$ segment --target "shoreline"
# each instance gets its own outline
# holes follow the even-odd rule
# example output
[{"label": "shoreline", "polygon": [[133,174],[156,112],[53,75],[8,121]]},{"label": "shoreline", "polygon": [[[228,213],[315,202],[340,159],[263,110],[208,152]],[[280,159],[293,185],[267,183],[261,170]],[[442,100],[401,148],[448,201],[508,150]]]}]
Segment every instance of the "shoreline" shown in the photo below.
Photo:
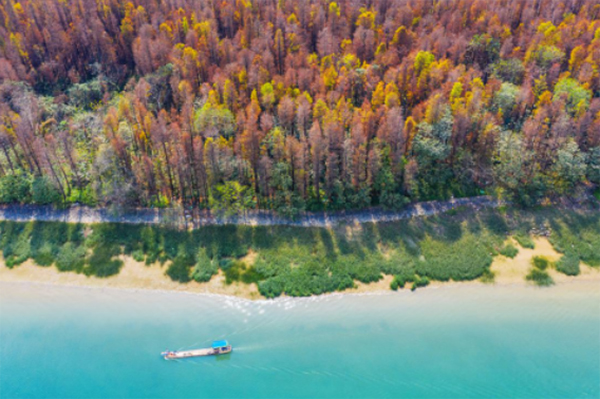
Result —
[{"label": "shoreline", "polygon": [[[125,262],[119,274],[106,278],[102,278],[71,272],[60,272],[53,266],[45,267],[36,265],[31,259],[11,269],[7,268],[3,259],[0,260],[0,283],[14,283],[80,287],[95,289],[100,288],[188,293],[210,295],[220,295],[250,300],[266,300],[258,291],[255,284],[248,285],[240,282],[234,282],[229,285],[225,284],[225,278],[221,271],[208,282],[200,283],[194,281],[184,284],[170,280],[165,274],[166,265],[154,264],[148,266],[122,254],[119,258]],[[538,237],[534,239],[536,249],[527,249],[520,247],[517,256],[513,259],[497,255],[489,269],[495,273],[495,281],[491,283],[483,283],[479,279],[467,281],[432,281],[430,285],[419,290],[450,286],[467,286],[471,285],[490,286],[528,286],[532,288],[538,288],[525,280],[525,275],[529,272],[531,257],[536,256],[546,256],[553,262],[560,257],[546,238]],[[552,269],[548,271],[557,286],[574,282],[588,282],[600,285],[600,268],[594,268],[581,263],[581,273],[577,276],[567,276]],[[368,284],[357,282],[354,288],[322,295],[339,295],[370,294],[382,292],[392,292],[389,285],[394,276],[384,274],[382,279],[377,282]],[[408,287],[399,291],[409,291]]]}]

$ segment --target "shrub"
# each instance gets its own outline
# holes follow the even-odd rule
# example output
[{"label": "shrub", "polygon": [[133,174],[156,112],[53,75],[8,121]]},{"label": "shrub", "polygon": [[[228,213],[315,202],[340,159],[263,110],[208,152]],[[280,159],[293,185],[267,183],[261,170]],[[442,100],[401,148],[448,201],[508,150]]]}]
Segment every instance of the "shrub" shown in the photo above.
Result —
[{"label": "shrub", "polygon": [[550,286],[554,284],[553,280],[547,272],[534,267],[530,271],[528,275],[526,276],[526,280],[531,281],[538,286]]},{"label": "shrub", "polygon": [[31,199],[31,180],[24,175],[19,173],[17,174],[9,174],[0,178],[0,203],[8,204],[9,203],[28,203]]},{"label": "shrub", "polygon": [[515,258],[519,251],[515,246],[509,243],[501,248],[498,252],[502,255],[509,258]]},{"label": "shrub", "polygon": [[93,109],[95,104],[102,100],[103,92],[101,83],[99,79],[95,79],[84,83],[78,83],[73,85],[68,89],[67,93],[70,103],[75,106],[85,109]]},{"label": "shrub", "polygon": [[31,188],[32,197],[32,201],[36,204],[44,205],[47,204],[56,204],[61,202],[61,195],[59,191],[51,181],[47,177],[43,176],[34,178]]},{"label": "shrub", "polygon": [[556,270],[566,275],[573,276],[579,275],[580,271],[580,261],[579,257],[575,254],[570,252],[562,256],[556,264]]},{"label": "shrub", "polygon": [[552,234],[549,239],[553,246],[558,252],[565,253],[571,252],[577,255],[581,261],[591,266],[600,266],[600,216],[597,212],[593,214],[583,215],[571,214],[567,217],[565,217],[553,227]]},{"label": "shrub", "polygon": [[139,249],[132,252],[131,255],[135,261],[136,260],[138,262],[142,262],[145,260],[145,256],[143,251],[140,249]]},{"label": "shrub", "polygon": [[56,257],[56,266],[59,271],[73,271],[80,272],[84,269],[86,252],[85,247],[80,245],[76,245],[72,242],[68,242],[60,248]]},{"label": "shrub", "polygon": [[265,277],[265,276],[257,270],[254,266],[250,266],[241,276],[241,281],[245,283],[245,284],[258,283],[266,278]]},{"label": "shrub", "polygon": [[535,248],[535,244],[532,238],[527,234],[520,232],[516,234],[515,233],[514,238],[517,242],[522,248],[530,249],[534,249]]},{"label": "shrub", "polygon": [[54,262],[57,251],[57,248],[49,242],[44,242],[40,247],[36,249],[32,256],[35,262],[40,266],[50,266]]},{"label": "shrub", "polygon": [[9,268],[19,265],[27,260],[30,256],[31,251],[30,238],[26,232],[17,237],[14,243],[8,244],[4,249],[4,255],[6,262],[6,266]]},{"label": "shrub", "polygon": [[191,265],[182,257],[176,257],[173,261],[169,266],[166,272],[167,275],[174,281],[185,283],[189,282],[191,280],[190,271]]},{"label": "shrub", "polygon": [[390,285],[390,288],[395,291],[399,289],[400,288],[404,288],[406,281],[400,276],[395,276]]},{"label": "shrub", "polygon": [[458,240],[454,241],[450,241],[444,237],[440,237],[436,239],[428,237],[424,240],[420,242],[421,251],[424,259],[416,263],[416,271],[419,275],[426,276],[433,279],[442,281],[453,280],[472,280],[480,277],[484,270],[490,266],[492,262],[492,257],[490,256],[491,248],[485,245],[486,241],[485,237],[472,235],[469,234],[462,237]]},{"label": "shrub", "polygon": [[211,259],[207,256],[205,248],[201,248],[198,253],[197,261],[192,272],[192,277],[195,281],[202,282],[208,282],[218,271],[218,266],[217,268],[218,260],[216,259]]},{"label": "shrub", "polygon": [[102,243],[94,247],[87,266],[84,270],[85,275],[94,275],[100,277],[106,277],[118,274],[123,264],[121,260],[117,259],[113,259],[113,257],[119,255],[121,252],[119,247],[108,243]]},{"label": "shrub", "polygon": [[414,282],[419,280],[419,277],[413,274],[411,275],[395,275],[390,285],[391,290],[396,290],[399,288],[404,288],[406,284],[407,283]]},{"label": "shrub", "polygon": [[427,277],[423,277],[415,276],[415,278],[411,287],[411,291],[415,291],[417,288],[422,287],[429,285],[430,281]]},{"label": "shrub", "polygon": [[492,283],[495,281],[495,273],[488,268],[483,273],[480,279],[481,281],[482,282],[487,284]]},{"label": "shrub", "polygon": [[267,298],[274,298],[279,296],[283,293],[285,285],[281,278],[272,278],[267,280],[259,282],[258,287],[260,293]]},{"label": "shrub", "polygon": [[537,268],[541,270],[545,270],[551,263],[546,257],[540,256],[536,256],[532,258],[532,265]]},{"label": "shrub", "polygon": [[229,268],[233,266],[234,262],[232,259],[228,258],[224,258],[219,260],[219,267],[224,271],[228,270]]}]

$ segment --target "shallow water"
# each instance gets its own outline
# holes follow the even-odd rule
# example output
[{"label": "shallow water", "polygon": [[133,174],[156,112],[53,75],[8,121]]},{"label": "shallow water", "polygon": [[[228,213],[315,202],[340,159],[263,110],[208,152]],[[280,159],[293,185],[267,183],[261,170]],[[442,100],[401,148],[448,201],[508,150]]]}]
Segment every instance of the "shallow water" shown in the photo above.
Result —
[{"label": "shallow water", "polygon": [[[517,397],[522,398],[600,397],[600,288],[597,283],[572,283],[545,289],[517,287],[454,286],[396,293],[364,295],[333,295],[314,298],[251,302],[227,297],[161,292],[95,289],[0,283],[0,398],[100,397],[147,398],[259,397],[328,398],[340,397],[465,398]],[[227,338],[235,347],[232,355],[167,362],[158,355],[162,350],[209,346],[211,339]]]}]

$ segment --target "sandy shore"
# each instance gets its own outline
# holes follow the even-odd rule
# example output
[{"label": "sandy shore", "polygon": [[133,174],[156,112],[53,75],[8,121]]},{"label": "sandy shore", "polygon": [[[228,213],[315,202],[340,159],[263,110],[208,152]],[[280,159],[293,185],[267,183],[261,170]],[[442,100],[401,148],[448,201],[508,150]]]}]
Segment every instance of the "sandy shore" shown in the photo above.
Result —
[{"label": "sandy shore", "polygon": [[[129,257],[121,256],[124,264],[119,274],[106,278],[91,277],[71,272],[60,272],[54,267],[40,267],[30,260],[12,269],[7,268],[3,260],[0,260],[0,282],[28,282],[71,286],[108,287],[130,289],[165,290],[226,295],[250,299],[258,299],[262,298],[256,286],[237,283],[227,285],[221,272],[206,283],[191,282],[183,284],[172,281],[165,273],[167,266],[158,264],[148,266]],[[494,259],[491,269],[495,274],[495,285],[532,285],[524,279],[531,267],[531,257],[536,256],[545,256],[554,262],[562,256],[554,250],[546,238],[535,238],[535,249],[524,249],[513,243],[520,249],[518,254],[513,260],[500,255]],[[558,285],[574,281],[586,281],[598,283],[600,289],[600,269],[581,264],[581,275],[570,277],[550,268],[549,273]],[[357,282],[355,288],[344,291],[346,293],[360,293],[380,291],[389,291],[393,276],[386,276],[378,282],[369,284]],[[464,282],[432,282],[430,288],[452,284],[485,284],[478,280]],[[251,265],[256,257],[252,252],[243,260]]]}]

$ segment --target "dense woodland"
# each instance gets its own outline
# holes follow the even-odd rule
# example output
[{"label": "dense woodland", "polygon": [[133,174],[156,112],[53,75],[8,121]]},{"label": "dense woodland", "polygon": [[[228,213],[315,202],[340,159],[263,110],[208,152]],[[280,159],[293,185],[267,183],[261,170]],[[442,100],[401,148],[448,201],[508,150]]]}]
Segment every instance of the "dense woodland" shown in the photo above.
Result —
[{"label": "dense woodland", "polygon": [[144,206],[180,205],[206,207],[228,213],[259,207],[291,215],[303,210],[359,209],[373,205],[396,209],[409,202],[493,193],[528,205],[546,196],[571,195],[600,182],[600,4],[593,0],[175,0],[3,0],[0,5],[0,202]]}]

